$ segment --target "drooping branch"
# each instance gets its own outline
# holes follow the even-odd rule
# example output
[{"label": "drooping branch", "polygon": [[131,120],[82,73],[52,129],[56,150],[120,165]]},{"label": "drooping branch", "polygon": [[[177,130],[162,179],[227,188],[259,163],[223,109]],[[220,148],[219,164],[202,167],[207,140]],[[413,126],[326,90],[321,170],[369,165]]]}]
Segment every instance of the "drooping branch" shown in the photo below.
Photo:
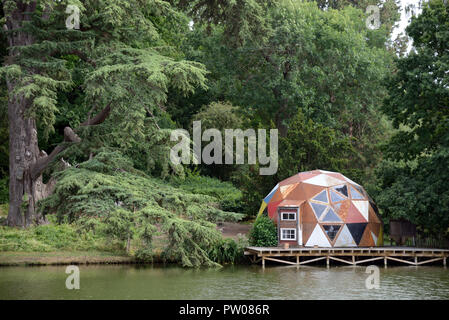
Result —
[{"label": "drooping branch", "polygon": [[81,138],[75,132],[80,128],[86,126],[91,126],[100,124],[105,121],[110,113],[111,107],[111,102],[106,107],[97,114],[94,118],[90,119],[90,118],[81,124],[75,131],[69,127],[64,127],[64,139],[62,143],[56,146],[54,150],[47,156],[42,157],[37,160],[31,169],[31,173],[32,179],[38,178],[42,173],[55,158],[59,154],[63,151],[72,143],[77,143],[81,142]]},{"label": "drooping branch", "polygon": [[109,103],[105,108],[98,113],[95,117],[90,119],[90,118],[84,122],[80,124],[80,128],[82,126],[86,126],[95,125],[99,124],[105,121],[109,114],[111,109],[111,103]]}]

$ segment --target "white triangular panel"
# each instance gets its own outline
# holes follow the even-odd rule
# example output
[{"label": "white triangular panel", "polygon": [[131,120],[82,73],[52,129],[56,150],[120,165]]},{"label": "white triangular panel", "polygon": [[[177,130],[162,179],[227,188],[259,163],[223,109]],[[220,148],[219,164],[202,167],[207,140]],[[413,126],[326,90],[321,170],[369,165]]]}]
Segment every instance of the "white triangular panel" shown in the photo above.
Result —
[{"label": "white triangular panel", "polygon": [[337,172],[333,172],[324,170],[317,170],[320,171],[320,172],[325,174],[328,173],[335,173]]},{"label": "white triangular panel", "polygon": [[375,244],[377,245],[377,238],[373,232],[371,230],[371,234]]},{"label": "white triangular panel", "polygon": [[358,210],[363,216],[366,220],[367,221],[368,221],[369,207],[369,202],[364,200],[362,201],[355,201],[353,200],[352,202],[356,207]]},{"label": "white triangular panel", "polygon": [[311,184],[326,187],[337,185],[344,183],[345,181],[335,178],[325,174],[320,174],[316,176],[305,180],[304,179],[303,183]]},{"label": "white triangular panel", "polygon": [[331,245],[328,240],[326,236],[320,226],[317,224],[314,229],[307,242],[305,246],[310,247],[316,246],[323,247],[331,247]]},{"label": "white triangular panel", "polygon": [[347,226],[345,224],[344,226],[338,237],[335,242],[334,247],[355,247],[357,246]]}]

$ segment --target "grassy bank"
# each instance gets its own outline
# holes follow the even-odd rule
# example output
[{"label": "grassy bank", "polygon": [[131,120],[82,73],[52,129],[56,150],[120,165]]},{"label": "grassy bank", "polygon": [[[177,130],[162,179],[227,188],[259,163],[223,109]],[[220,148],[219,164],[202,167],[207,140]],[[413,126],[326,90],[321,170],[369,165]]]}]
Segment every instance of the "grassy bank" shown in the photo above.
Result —
[{"label": "grassy bank", "polygon": [[41,265],[59,265],[82,264],[105,264],[128,263],[134,263],[136,262],[135,258],[125,255],[113,254],[115,253],[100,251],[64,251],[42,252],[13,252],[8,251],[4,252],[0,252],[0,266]]},{"label": "grassy bank", "polygon": [[74,225],[64,224],[59,225],[53,224],[48,224],[25,229],[0,226],[0,265],[36,265],[61,264],[106,263],[130,263],[136,260],[132,256],[127,255],[120,244],[90,232],[80,232]]},{"label": "grassy bank", "polygon": [[[150,260],[142,261],[136,255],[136,245],[132,240],[129,252],[126,252],[126,243],[112,239],[101,234],[97,234],[80,230],[76,224],[57,224],[52,222],[46,225],[36,226],[25,229],[0,226],[0,266],[39,265],[100,264],[152,263],[161,263],[165,262],[178,263],[180,261],[165,261],[163,255],[168,240],[165,235],[155,236],[152,242],[152,256]],[[223,235],[223,241],[217,246],[211,248],[210,257],[219,263],[239,262],[243,255],[244,242],[240,241],[241,235],[246,233],[248,227],[243,224],[231,223],[226,223],[219,228]]]}]

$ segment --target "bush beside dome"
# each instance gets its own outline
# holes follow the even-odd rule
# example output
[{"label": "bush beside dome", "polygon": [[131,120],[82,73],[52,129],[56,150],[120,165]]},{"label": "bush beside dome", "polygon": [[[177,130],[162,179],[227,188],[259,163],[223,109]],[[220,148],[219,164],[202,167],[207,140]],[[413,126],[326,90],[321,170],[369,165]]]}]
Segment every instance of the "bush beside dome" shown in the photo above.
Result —
[{"label": "bush beside dome", "polygon": [[291,246],[320,247],[371,247],[383,245],[383,224],[375,204],[366,192],[362,186],[339,173],[321,170],[315,170],[297,174],[278,183],[268,195],[263,200],[258,216],[267,211],[269,217],[276,223],[278,230],[278,245],[287,243]]}]

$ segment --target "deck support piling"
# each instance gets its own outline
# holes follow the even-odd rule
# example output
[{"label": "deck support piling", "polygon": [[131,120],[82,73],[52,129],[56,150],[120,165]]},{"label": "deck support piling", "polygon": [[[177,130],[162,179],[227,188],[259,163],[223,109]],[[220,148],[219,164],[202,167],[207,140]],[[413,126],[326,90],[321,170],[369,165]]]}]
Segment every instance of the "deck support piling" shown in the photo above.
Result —
[{"label": "deck support piling", "polygon": [[389,260],[405,264],[417,266],[443,260],[443,266],[446,267],[447,263],[447,257],[449,257],[449,249],[436,249],[416,248],[394,247],[352,248],[315,248],[295,247],[287,249],[276,247],[246,247],[244,254],[250,256],[251,261],[254,263],[262,262],[262,267],[265,268],[265,260],[291,265],[296,267],[326,259],[326,266],[330,268],[330,260],[352,265],[366,264],[366,263],[383,259],[385,268],[386,268]]}]

